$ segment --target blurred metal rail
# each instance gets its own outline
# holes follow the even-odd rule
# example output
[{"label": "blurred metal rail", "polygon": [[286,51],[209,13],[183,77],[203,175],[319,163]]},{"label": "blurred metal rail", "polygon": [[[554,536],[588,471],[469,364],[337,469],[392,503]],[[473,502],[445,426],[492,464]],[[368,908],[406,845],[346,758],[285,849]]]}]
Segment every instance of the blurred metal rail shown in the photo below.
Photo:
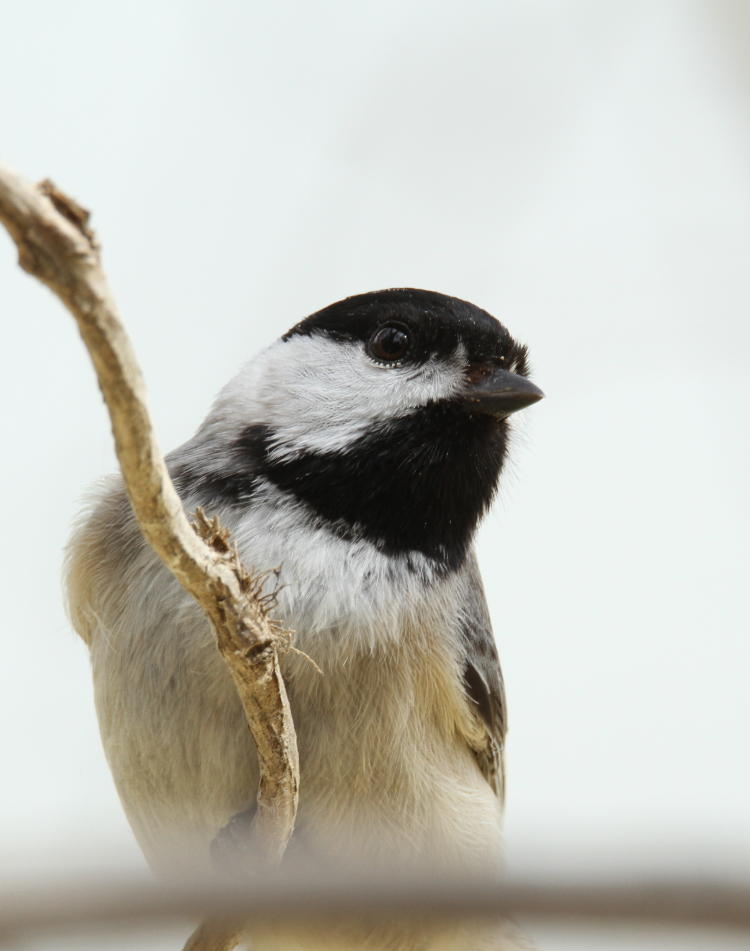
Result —
[{"label": "blurred metal rail", "polygon": [[531,917],[556,921],[611,922],[703,927],[750,931],[750,883],[663,879],[605,883],[580,881],[559,884],[462,877],[429,882],[403,878],[380,879],[289,876],[256,877],[246,886],[215,881],[166,886],[141,879],[83,879],[20,885],[0,882],[0,941],[39,931],[68,931],[126,923],[151,926],[212,915],[236,916],[251,924],[296,923],[342,919],[411,919],[449,920],[458,918]]}]

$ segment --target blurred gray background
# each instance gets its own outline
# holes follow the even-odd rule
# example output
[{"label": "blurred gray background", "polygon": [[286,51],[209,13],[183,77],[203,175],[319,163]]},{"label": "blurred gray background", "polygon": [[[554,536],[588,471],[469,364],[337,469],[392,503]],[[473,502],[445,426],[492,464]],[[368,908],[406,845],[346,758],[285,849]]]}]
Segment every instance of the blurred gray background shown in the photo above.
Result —
[{"label": "blurred gray background", "polygon": [[[748,494],[750,155],[750,6],[742,0],[428,2],[92,2],[5,4],[0,84],[1,159],[33,179],[49,176],[93,210],[114,292],[142,363],[160,439],[165,451],[192,435],[217,390],[243,361],[301,317],[345,295],[387,286],[422,286],[469,299],[498,316],[530,347],[535,378],[549,398],[525,415],[500,500],[482,531],[480,551],[510,703],[508,861],[518,873],[618,875],[653,871],[750,873]],[[86,654],[65,620],[59,578],[63,547],[85,486],[115,465],[106,415],[72,320],[48,293],[18,271],[11,241],[0,236],[0,305],[6,342],[2,386],[4,648],[0,688],[3,756],[0,827],[5,874],[138,867],[142,863],[120,809],[99,744]],[[543,939],[548,950],[585,946],[559,932]]]}]

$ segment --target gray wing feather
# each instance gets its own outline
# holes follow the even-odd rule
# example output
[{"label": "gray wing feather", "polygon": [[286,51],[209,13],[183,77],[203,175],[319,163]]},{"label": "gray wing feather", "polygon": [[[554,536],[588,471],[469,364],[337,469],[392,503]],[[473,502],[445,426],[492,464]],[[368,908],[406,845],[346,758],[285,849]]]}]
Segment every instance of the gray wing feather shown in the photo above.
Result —
[{"label": "gray wing feather", "polygon": [[504,792],[504,775],[503,752],[507,723],[504,684],[482,581],[474,552],[470,551],[462,572],[462,585],[459,600],[459,616],[463,655],[463,677],[466,694],[473,712],[484,729],[480,731],[482,740],[472,747],[480,768],[490,784],[502,800]]}]

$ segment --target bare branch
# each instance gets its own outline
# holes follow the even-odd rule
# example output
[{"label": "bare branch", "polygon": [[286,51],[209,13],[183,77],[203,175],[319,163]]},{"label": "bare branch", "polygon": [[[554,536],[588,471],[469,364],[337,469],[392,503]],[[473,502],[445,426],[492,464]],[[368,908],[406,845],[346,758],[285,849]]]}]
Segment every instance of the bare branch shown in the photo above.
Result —
[{"label": "bare branch", "polygon": [[213,623],[219,647],[233,677],[258,753],[260,772],[258,807],[253,829],[259,854],[274,862],[281,858],[294,828],[298,796],[298,762],[296,738],[276,650],[285,635],[269,616],[269,604],[261,596],[260,587],[243,567],[226,534],[217,523],[198,514],[197,531],[189,523],[158,448],[146,405],[144,383],[101,265],[97,241],[88,224],[89,213],[47,181],[35,186],[0,166],[0,218],[16,243],[21,267],[47,285],[73,314],[96,371],[99,385],[109,411],[118,459],[135,516],[146,539],[188,592],[193,595]]},{"label": "bare branch", "polygon": [[[671,925],[679,927],[727,928],[750,933],[750,889],[743,879],[694,876],[651,877],[645,872],[603,882],[601,876],[542,882],[494,875],[461,874],[427,879],[395,872],[386,879],[380,876],[341,874],[329,869],[311,876],[309,868],[282,875],[266,874],[253,880],[250,887],[234,882],[201,881],[190,884],[164,886],[136,877],[102,880],[101,876],[74,881],[53,879],[0,885],[0,940],[50,930],[57,934],[85,926],[127,924],[131,926],[175,922],[195,914],[238,919],[253,927],[299,928],[310,923],[333,923],[344,920],[454,922],[462,919],[491,920],[515,916],[561,921]],[[195,934],[216,936],[206,925]],[[700,868],[700,858],[690,868]]]}]

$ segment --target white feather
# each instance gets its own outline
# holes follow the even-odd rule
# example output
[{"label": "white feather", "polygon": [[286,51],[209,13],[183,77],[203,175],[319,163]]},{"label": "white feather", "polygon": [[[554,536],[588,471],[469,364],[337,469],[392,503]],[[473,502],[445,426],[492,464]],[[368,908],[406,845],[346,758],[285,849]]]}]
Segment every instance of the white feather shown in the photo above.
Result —
[{"label": "white feather", "polygon": [[362,343],[335,341],[322,335],[299,336],[277,341],[251,361],[222,391],[206,422],[207,431],[216,432],[217,428],[238,423],[267,425],[274,435],[271,457],[275,459],[293,458],[302,451],[335,452],[345,448],[370,430],[375,423],[388,421],[405,415],[430,401],[449,398],[462,388],[466,360],[465,349],[460,344],[451,358],[425,362],[421,367],[381,365],[369,358]]}]

